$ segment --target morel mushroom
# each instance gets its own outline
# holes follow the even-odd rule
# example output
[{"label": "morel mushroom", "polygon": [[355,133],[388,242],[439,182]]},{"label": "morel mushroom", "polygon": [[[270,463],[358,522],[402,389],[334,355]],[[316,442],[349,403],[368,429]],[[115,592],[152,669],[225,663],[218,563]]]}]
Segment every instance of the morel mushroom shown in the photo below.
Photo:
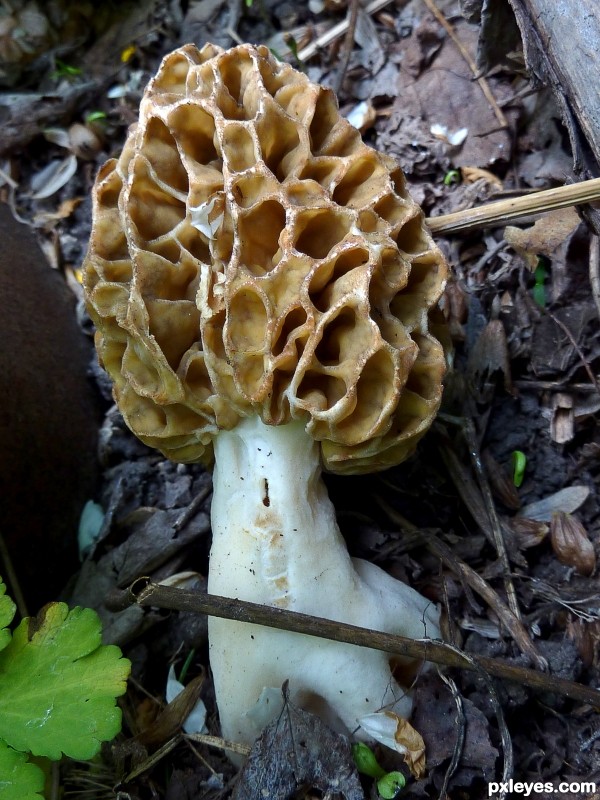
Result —
[{"label": "morel mushroom", "polygon": [[[303,612],[416,638],[438,635],[437,610],[427,599],[368,562],[350,558],[320,476],[321,469],[350,474],[385,469],[410,455],[439,408],[444,370],[444,349],[429,331],[430,316],[445,283],[446,265],[423,223],[423,214],[407,192],[402,172],[393,161],[365,145],[357,131],[339,115],[334,95],[272,56],[265,47],[241,46],[225,52],[209,44],[199,51],[189,44],[166,57],[142,99],[139,123],[131,132],[121,156],[101,168],[94,192],[94,224],[85,269],[85,285],[100,358],[114,381],[115,398],[129,427],[142,440],[176,461],[215,461],[209,592]],[[210,656],[224,737],[239,741],[253,741],[265,719],[255,712],[264,688],[279,687],[288,679],[291,699],[353,732],[362,717],[383,706],[406,715],[411,699],[393,677],[388,654],[227,620],[210,619]]]}]

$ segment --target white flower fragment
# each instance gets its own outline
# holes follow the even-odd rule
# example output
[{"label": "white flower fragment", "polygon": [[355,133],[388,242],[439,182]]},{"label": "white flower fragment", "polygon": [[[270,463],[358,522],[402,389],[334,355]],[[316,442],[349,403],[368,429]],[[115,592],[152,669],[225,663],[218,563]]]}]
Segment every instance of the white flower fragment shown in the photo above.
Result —
[{"label": "white flower fragment", "polygon": [[[208,729],[206,723],[207,710],[204,703],[200,698],[182,725],[184,731],[189,734],[198,733],[207,733]],[[172,702],[184,689],[184,686],[176,679],[174,667],[172,664],[168,674],[165,696],[168,703]]]},{"label": "white flower fragment", "polygon": [[206,236],[209,240],[214,241],[223,222],[224,216],[223,212],[212,214],[214,208],[217,201],[216,195],[209,200],[198,206],[190,208],[191,216],[191,225]]},{"label": "white flower fragment", "polygon": [[380,711],[375,713],[364,716],[358,720],[360,726],[370,738],[397,752],[402,755],[412,775],[418,779],[424,772],[426,763],[425,756],[425,744],[421,736],[410,724],[407,720],[390,711]]},{"label": "white flower fragment", "polygon": [[430,126],[430,133],[434,136],[446,142],[452,146],[460,146],[465,140],[468,134],[468,128],[462,128],[452,132],[445,125],[437,124],[437,123]]}]

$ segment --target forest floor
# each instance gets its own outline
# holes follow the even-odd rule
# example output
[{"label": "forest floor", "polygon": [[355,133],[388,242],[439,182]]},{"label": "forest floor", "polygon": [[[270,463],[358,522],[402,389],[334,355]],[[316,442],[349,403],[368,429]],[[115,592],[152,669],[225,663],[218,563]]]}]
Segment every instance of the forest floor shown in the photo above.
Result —
[{"label": "forest floor", "polygon": [[[326,479],[351,553],[377,563],[441,605],[445,639],[468,654],[544,670],[549,682],[543,692],[462,669],[429,669],[415,680],[412,723],[425,741],[427,765],[422,777],[413,777],[399,754],[377,751],[383,765],[406,773],[405,798],[484,798],[490,782],[504,779],[551,784],[595,780],[599,793],[562,792],[564,800],[600,797],[600,717],[592,706],[552,691],[553,677],[598,687],[600,667],[600,599],[595,560],[600,551],[599,455],[600,363],[598,260],[588,229],[571,208],[517,224],[436,238],[452,269],[442,304],[454,345],[454,368],[448,375],[442,413],[413,459],[380,475]],[[494,57],[477,21],[464,20],[457,2],[391,1],[372,13],[360,12],[347,67],[345,32],[322,44],[322,37],[348,17],[343,0],[227,2],[223,0],[144,2],[80,7],[83,20],[74,20],[72,41],[48,42],[35,60],[13,66],[10,92],[41,92],[35,116],[15,102],[10,107],[10,147],[0,164],[0,192],[18,216],[34,228],[52,267],[61,271],[79,298],[83,335],[92,335],[83,311],[80,273],[91,226],[91,187],[98,167],[119,153],[146,84],[166,53],[186,42],[231,46],[240,41],[265,44],[317,82],[336,88],[341,110],[362,131],[365,142],[399,161],[413,196],[430,217],[574,180],[568,140],[550,95],[529,83],[518,41],[510,42],[510,57],[489,66],[483,87],[465,56]],[[209,735],[220,736],[210,677],[205,617],[153,609],[108,610],[105,603],[140,574],[161,580],[185,573],[185,586],[205,589],[210,541],[210,476],[201,465],[175,465],[131,436],[112,403],[108,379],[94,365],[93,372],[106,414],[99,439],[103,481],[94,500],[104,510],[99,540],[69,588],[70,601],[96,608],[104,619],[107,640],[118,642],[133,664],[130,688],[122,701],[125,722],[120,739],[103,749],[103,764],[63,764],[64,796],[226,800],[239,779],[221,748],[185,737],[161,716],[170,665],[189,680],[206,674],[201,690]],[[298,786],[294,797],[343,797],[327,787]],[[261,797],[260,773],[245,776],[241,797]],[[263,757],[273,764],[291,759],[283,740]],[[365,797],[378,797],[372,779],[363,778]],[[554,797],[548,787],[531,797]],[[494,544],[499,530],[506,555]]]}]

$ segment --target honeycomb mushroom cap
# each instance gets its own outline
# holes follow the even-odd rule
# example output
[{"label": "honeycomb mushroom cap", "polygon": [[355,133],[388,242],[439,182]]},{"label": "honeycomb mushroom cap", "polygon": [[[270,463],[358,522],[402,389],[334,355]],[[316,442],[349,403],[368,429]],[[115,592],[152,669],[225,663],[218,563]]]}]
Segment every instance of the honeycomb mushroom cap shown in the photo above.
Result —
[{"label": "honeycomb mushroom cap", "polygon": [[143,441],[176,461],[211,461],[213,438],[220,429],[232,429],[240,419],[256,413],[269,426],[300,419],[320,446],[324,466],[332,472],[349,473],[383,469],[406,458],[429,426],[440,404],[445,361],[442,346],[429,331],[430,317],[445,283],[446,264],[424,224],[422,212],[406,191],[404,176],[394,161],[364,144],[358,132],[339,113],[334,95],[270,54],[267,48],[244,45],[228,50],[188,45],[168,55],[144,93],[139,122],[131,131],[120,158],[103,165],[95,184],[93,230],[83,273],[88,307],[97,328],[96,344],[103,364],[114,381],[116,400],[130,429]]}]

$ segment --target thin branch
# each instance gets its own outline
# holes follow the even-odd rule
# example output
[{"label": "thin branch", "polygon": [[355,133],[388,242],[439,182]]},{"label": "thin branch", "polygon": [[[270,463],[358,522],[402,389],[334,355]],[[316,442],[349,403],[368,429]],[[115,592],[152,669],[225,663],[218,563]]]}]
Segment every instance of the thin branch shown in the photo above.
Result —
[{"label": "thin branch", "polygon": [[420,659],[472,671],[482,669],[492,676],[513,681],[540,691],[551,691],[594,706],[600,706],[600,691],[559,677],[512,665],[501,660],[484,657],[467,656],[441,642],[427,639],[415,640],[326,619],[259,604],[207,594],[199,593],[153,583],[147,578],[140,578],[130,586],[131,602],[144,607],[151,606],[203,614],[280,629],[370,648],[415,659]]},{"label": "thin branch", "polygon": [[600,177],[564,186],[532,193],[526,195],[502,200],[477,207],[434,217],[427,218],[427,224],[432,232],[439,235],[445,235],[473,230],[482,227],[503,226],[525,216],[542,213],[566,207],[586,204],[600,199]]},{"label": "thin branch", "polygon": [[335,84],[334,90],[338,97],[341,91],[345,75],[348,67],[352,52],[360,4],[360,0],[350,0],[350,6],[348,16],[348,25],[343,46],[343,52],[339,69]]}]

